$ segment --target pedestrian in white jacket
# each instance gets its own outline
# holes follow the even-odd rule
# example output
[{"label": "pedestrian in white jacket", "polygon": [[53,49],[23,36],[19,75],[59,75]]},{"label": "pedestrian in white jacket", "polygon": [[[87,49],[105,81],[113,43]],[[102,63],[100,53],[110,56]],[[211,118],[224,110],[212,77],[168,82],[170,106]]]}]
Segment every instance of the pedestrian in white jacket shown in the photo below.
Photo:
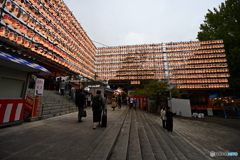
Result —
[{"label": "pedestrian in white jacket", "polygon": [[165,130],[166,127],[166,122],[167,118],[166,115],[166,111],[165,107],[163,107],[160,112],[160,116],[162,120],[162,125]]}]

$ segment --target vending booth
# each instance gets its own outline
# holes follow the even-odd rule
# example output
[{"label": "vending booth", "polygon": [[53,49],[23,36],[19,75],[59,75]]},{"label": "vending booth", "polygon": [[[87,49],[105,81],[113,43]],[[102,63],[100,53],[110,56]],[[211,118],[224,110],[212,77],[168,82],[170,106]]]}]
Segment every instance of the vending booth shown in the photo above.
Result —
[{"label": "vending booth", "polygon": [[11,125],[23,122],[24,114],[26,106],[26,96],[28,85],[30,81],[32,73],[33,74],[38,74],[42,75],[51,74],[48,70],[43,67],[31,62],[25,60],[0,51],[0,107],[0,127]]}]

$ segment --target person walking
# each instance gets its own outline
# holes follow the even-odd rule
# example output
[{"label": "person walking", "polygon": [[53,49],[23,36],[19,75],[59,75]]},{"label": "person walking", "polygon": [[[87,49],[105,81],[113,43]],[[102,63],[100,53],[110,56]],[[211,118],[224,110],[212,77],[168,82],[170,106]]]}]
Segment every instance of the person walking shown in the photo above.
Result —
[{"label": "person walking", "polygon": [[88,92],[86,96],[87,96],[87,107],[90,107],[91,103],[91,93]]},{"label": "person walking", "polygon": [[133,98],[131,98],[133,97],[129,98],[129,104],[130,110],[133,106]]},{"label": "person walking", "polygon": [[103,114],[102,112],[103,116],[102,114],[101,124],[101,127],[107,127],[107,103],[108,105],[107,100],[107,94],[104,94],[104,103],[105,105],[103,109]]},{"label": "person walking", "polygon": [[76,91],[75,100],[76,107],[78,107],[78,122],[83,122],[82,120],[84,108],[86,105],[85,96],[82,89],[80,89]]},{"label": "person walking", "polygon": [[166,120],[167,120],[165,107],[163,107],[160,112],[160,116],[162,120],[162,126],[165,130],[166,128]]},{"label": "person walking", "polygon": [[75,88],[73,84],[71,88],[71,92],[70,99],[73,100],[74,100]]},{"label": "person walking", "polygon": [[167,107],[166,116],[167,120],[166,121],[166,129],[169,131],[167,132],[172,132],[173,130],[173,114],[171,110],[170,111],[170,107]]},{"label": "person walking", "polygon": [[106,112],[107,114],[108,104],[107,94],[104,94],[104,105],[105,103],[104,109]]},{"label": "person walking", "polygon": [[65,94],[65,90],[66,84],[64,80],[62,80],[62,82],[60,84],[61,95],[64,95]]},{"label": "person walking", "polygon": [[111,102],[112,100],[112,105],[113,111],[114,111],[117,105],[116,99],[114,94],[113,96],[112,98]]},{"label": "person walking", "polygon": [[93,129],[96,129],[97,122],[99,127],[100,125],[101,118],[102,114],[102,111],[105,106],[104,99],[101,94],[101,91],[99,90],[97,90],[96,94],[93,98],[92,104],[93,118]]},{"label": "person walking", "polygon": [[135,97],[133,101],[134,108],[136,111],[137,103],[137,99]]},{"label": "person walking", "polygon": [[121,110],[122,99],[120,95],[118,95],[117,102],[119,110],[120,108]]}]

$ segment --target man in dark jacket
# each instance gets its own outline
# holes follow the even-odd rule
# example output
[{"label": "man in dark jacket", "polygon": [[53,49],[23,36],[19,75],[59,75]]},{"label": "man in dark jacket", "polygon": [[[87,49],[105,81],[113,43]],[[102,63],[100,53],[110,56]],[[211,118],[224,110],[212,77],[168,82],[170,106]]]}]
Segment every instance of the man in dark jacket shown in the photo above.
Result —
[{"label": "man in dark jacket", "polygon": [[167,132],[172,132],[173,130],[173,117],[174,113],[170,110],[170,107],[167,107],[166,116],[167,120],[166,121],[166,129],[169,131]]},{"label": "man in dark jacket", "polygon": [[93,129],[96,129],[97,122],[100,127],[101,116],[102,114],[102,110],[105,108],[105,104],[104,99],[101,94],[101,91],[99,90],[97,90],[96,94],[93,98],[92,104],[93,118]]},{"label": "man in dark jacket", "polygon": [[78,122],[84,122],[82,121],[82,117],[84,109],[84,108],[86,104],[85,94],[84,94],[82,89],[80,89],[76,91],[75,100],[76,107],[78,107]]}]

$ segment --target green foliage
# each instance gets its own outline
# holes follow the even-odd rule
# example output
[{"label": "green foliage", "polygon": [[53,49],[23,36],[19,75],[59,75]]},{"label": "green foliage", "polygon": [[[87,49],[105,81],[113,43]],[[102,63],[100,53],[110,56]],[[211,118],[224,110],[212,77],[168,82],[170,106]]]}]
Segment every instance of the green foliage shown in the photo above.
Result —
[{"label": "green foliage", "polygon": [[[141,89],[137,89],[131,93],[131,95],[138,96],[143,96],[155,101],[158,106],[160,104],[160,102],[165,101],[167,97],[170,97],[169,90],[169,84],[166,82],[164,82],[150,81],[148,84],[144,85],[145,86]],[[173,88],[171,91],[172,98],[173,97],[179,97],[180,95],[179,90],[177,88]]]},{"label": "green foliage", "polygon": [[201,41],[210,40],[214,40],[223,39],[225,47],[227,58],[228,63],[231,76],[233,79],[235,81],[240,79],[240,71],[239,73],[240,65],[240,1],[238,0],[226,0],[225,3],[221,3],[218,8],[214,8],[213,11],[209,10],[205,17],[204,23],[200,25],[200,32],[198,32],[197,39]]}]

